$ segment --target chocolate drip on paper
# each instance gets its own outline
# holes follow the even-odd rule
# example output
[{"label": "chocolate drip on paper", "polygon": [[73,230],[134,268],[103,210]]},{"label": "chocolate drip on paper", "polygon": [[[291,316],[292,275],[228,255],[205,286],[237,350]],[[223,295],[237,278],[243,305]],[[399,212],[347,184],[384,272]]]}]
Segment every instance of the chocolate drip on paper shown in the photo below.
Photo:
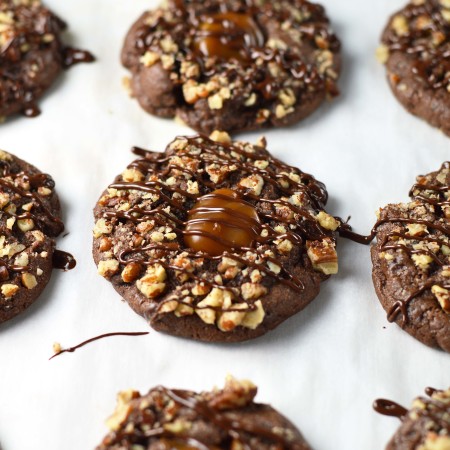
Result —
[{"label": "chocolate drip on paper", "polygon": [[70,47],[65,47],[63,51],[63,58],[64,68],[67,69],[79,63],[87,63],[94,62],[95,58],[90,52]]},{"label": "chocolate drip on paper", "polygon": [[66,271],[74,269],[77,263],[74,257],[69,253],[59,250],[55,250],[52,257],[52,263],[54,268]]},{"label": "chocolate drip on paper", "polygon": [[407,409],[395,402],[388,400],[382,399],[378,399],[374,401],[373,406],[374,410],[380,414],[387,416],[398,417],[396,418],[403,419],[407,415],[408,411]]},{"label": "chocolate drip on paper", "polygon": [[[439,434],[446,435],[450,434],[450,421],[448,418],[450,411],[450,404],[445,399],[449,399],[450,391],[443,391],[428,387],[424,390],[429,398],[421,397],[417,398],[415,402],[419,402],[419,406],[413,406],[411,411],[414,415],[414,420],[418,421],[423,418],[427,420],[427,424],[429,431],[433,431]],[[383,415],[397,417],[402,420],[406,418],[410,411],[398,404],[389,400],[379,399],[374,402],[373,407],[377,412]],[[444,400],[440,398],[441,395],[444,395]],[[446,434],[442,433],[444,430]]]},{"label": "chocolate drip on paper", "polygon": [[48,359],[50,360],[64,353],[72,353],[88,344],[105,338],[117,336],[139,336],[148,335],[150,332],[115,332],[111,333],[107,333],[89,339],[73,347],[70,347],[66,349],[63,349],[57,352],[51,357]]}]

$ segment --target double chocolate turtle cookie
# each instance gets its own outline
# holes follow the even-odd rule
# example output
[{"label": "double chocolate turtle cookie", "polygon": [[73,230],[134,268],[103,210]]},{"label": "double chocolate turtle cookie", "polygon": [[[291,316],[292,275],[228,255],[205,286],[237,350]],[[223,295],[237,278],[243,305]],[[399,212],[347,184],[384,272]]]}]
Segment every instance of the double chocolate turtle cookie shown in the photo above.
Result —
[{"label": "double chocolate turtle cookie", "polygon": [[55,238],[65,229],[60,218],[60,209],[59,202],[54,190],[55,183],[50,176],[42,173],[36,168],[8,153],[0,151],[0,323],[10,319],[23,311],[35,301],[49,281],[52,271],[55,248]]},{"label": "double chocolate turtle cookie", "polygon": [[327,98],[337,95],[336,83],[340,70],[340,43],[330,29],[329,22],[322,6],[303,0],[288,1],[246,0],[170,0],[156,10],[145,12],[132,27],[126,38],[122,54],[122,64],[132,72],[131,88],[132,94],[147,112],[163,117],[177,116],[194,129],[208,133],[217,129],[228,131],[248,130],[274,126],[286,126],[297,122],[312,113]]},{"label": "double chocolate turtle cookie", "polygon": [[397,98],[408,111],[420,117],[450,136],[450,0],[413,0],[401,10],[392,16],[382,36],[382,46],[379,50],[380,59],[386,64],[389,82],[393,92]]},{"label": "double chocolate turtle cookie", "polygon": [[86,52],[66,47],[61,40],[61,33],[66,28],[66,24],[49,10],[41,4],[40,0],[1,0],[0,5],[0,118],[19,113],[29,116],[36,116],[40,112],[36,102],[53,83],[62,70],[78,62],[88,62],[93,61],[93,56]]},{"label": "double chocolate turtle cookie", "polygon": [[410,191],[411,202],[404,204],[391,204],[380,210],[379,219],[374,229],[374,234],[377,238],[377,244],[371,248],[373,267],[373,279],[376,291],[390,321],[394,321],[414,337],[427,345],[450,352],[450,163],[443,164],[439,171],[417,177],[417,182]]},{"label": "double chocolate turtle cookie", "polygon": [[397,417],[402,420],[402,424],[387,446],[385,450],[446,450],[450,449],[450,389],[441,391],[430,388],[426,388],[427,397],[420,397],[414,400],[412,407],[409,411],[396,403],[391,401],[382,399],[375,401],[374,406],[375,410],[384,415]]},{"label": "double chocolate turtle cookie", "polygon": [[117,408],[113,416],[108,419],[107,424],[111,431],[96,450],[145,450],[229,450],[236,449],[259,450],[311,450],[301,434],[290,421],[268,405],[255,403],[254,398],[258,390],[250,381],[238,381],[232,378],[228,378],[224,389],[200,393],[156,387],[144,396],[135,391],[127,391],[119,394]]},{"label": "double chocolate turtle cookie", "polygon": [[338,263],[335,248],[335,231],[341,223],[324,211],[327,195],[324,185],[311,176],[272,157],[266,149],[264,140],[258,145],[231,141],[226,133],[215,132],[212,139],[202,136],[176,138],[162,154],[136,149],[141,158],[133,162],[102,195],[96,206],[93,253],[100,274],[111,281],[115,288],[136,312],[146,318],[153,328],[172,334],[207,341],[240,341],[260,336],[303,308],[318,295],[320,283],[338,271]]}]

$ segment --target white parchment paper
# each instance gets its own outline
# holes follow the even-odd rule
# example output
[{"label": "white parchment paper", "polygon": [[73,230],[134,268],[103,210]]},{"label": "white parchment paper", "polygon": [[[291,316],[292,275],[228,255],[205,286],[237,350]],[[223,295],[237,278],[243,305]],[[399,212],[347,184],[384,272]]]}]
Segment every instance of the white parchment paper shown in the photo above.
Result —
[{"label": "white parchment paper", "polygon": [[[406,405],[427,386],[444,387],[450,386],[450,355],[427,348],[387,321],[372,287],[369,249],[349,242],[339,242],[340,273],[325,283],[319,297],[305,310],[273,332],[253,342],[235,345],[209,345],[157,334],[136,338],[118,337],[102,341],[48,362],[54,340],[68,347],[95,335],[115,331],[148,331],[145,321],[131,311],[108,282],[98,276],[91,255],[92,208],[101,192],[133,158],[129,150],[132,144],[159,151],[178,134],[193,133],[171,121],[154,118],[146,115],[121,87],[121,78],[127,73],[120,67],[119,54],[126,30],[144,9],[157,5],[151,0],[47,0],[47,4],[70,23],[69,42],[90,50],[99,58],[97,64],[76,66],[65,74],[41,103],[43,114],[35,119],[16,118],[0,126],[0,146],[53,175],[64,209],[66,227],[70,234],[58,241],[59,248],[72,252],[78,261],[77,269],[68,273],[55,272],[41,299],[22,316],[0,326],[0,447],[4,450],[70,450],[93,449],[106,433],[105,419],[114,409],[116,392],[130,387],[144,391],[157,384],[201,390],[221,385],[227,373],[252,380],[260,386],[258,400],[271,403],[298,425],[315,450],[382,450],[396,427],[397,420],[378,416],[370,407],[376,397],[390,398]],[[354,0],[323,0],[344,47],[344,68],[340,98],[294,128],[265,131],[271,152],[325,182],[330,193],[329,212],[344,217],[351,215],[354,229],[367,234],[376,219],[374,211],[385,203],[405,201],[416,175],[435,170],[449,157],[450,139],[404,111],[392,96],[385,80],[384,70],[373,57],[386,19],[404,0],[380,0],[373,2]],[[239,135],[240,139],[256,140],[261,133]]]}]

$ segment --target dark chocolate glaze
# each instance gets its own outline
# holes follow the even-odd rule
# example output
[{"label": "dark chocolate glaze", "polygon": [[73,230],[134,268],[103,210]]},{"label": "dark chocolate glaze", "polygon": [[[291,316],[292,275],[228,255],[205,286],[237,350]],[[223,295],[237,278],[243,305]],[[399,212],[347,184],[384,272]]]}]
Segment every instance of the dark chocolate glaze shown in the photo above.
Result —
[{"label": "dark chocolate glaze", "polygon": [[[182,249],[191,258],[201,258],[217,262],[223,257],[228,257],[250,268],[259,270],[277,281],[299,292],[305,290],[301,280],[285,267],[279,258],[266,255],[264,245],[256,249],[252,247],[252,238],[248,242],[248,246],[239,245],[237,249],[225,244],[225,251],[218,255],[186,248],[181,242],[194,232],[186,227],[190,224],[184,204],[173,199],[168,193],[178,193],[194,201],[199,200],[200,194],[191,194],[180,188],[169,186],[157,181],[135,182],[125,182],[119,178],[110,188],[121,190],[133,190],[157,194],[163,202],[160,206],[150,210],[134,207],[126,211],[108,210],[102,216],[109,220],[119,220],[137,223],[153,220],[158,225],[169,225],[180,238],[178,242],[158,244],[152,243],[126,249],[121,252],[118,259],[121,264],[135,263],[142,267],[159,264],[167,270],[185,274],[191,279],[202,283],[212,288],[227,290],[231,288],[200,277],[182,267],[170,265],[165,259],[173,250]],[[319,182],[311,175],[298,171],[301,181],[297,182],[290,179],[287,175],[276,173],[269,167],[260,170],[253,164],[262,154],[253,154],[231,144],[219,144],[227,149],[227,154],[219,154],[218,145],[202,135],[197,137],[182,137],[188,141],[188,145],[194,145],[203,151],[196,158],[221,165],[234,165],[245,173],[260,175],[266,184],[271,185],[288,197],[295,192],[301,192],[314,209],[323,210],[327,199],[327,193],[323,184]],[[244,221],[247,232],[253,237],[253,241],[264,244],[275,238],[281,240],[289,240],[295,245],[306,246],[306,242],[328,238],[333,238],[333,233],[321,228],[316,219],[306,208],[299,207],[283,200],[262,199],[244,189],[235,191],[241,203],[249,208],[257,202],[282,205],[302,217],[301,224],[297,221],[258,209],[256,217]],[[129,167],[137,169],[145,175],[163,170],[163,177],[173,169],[189,173],[198,183],[201,191],[208,192],[203,198],[219,198],[214,193],[217,185],[184,167],[168,163],[170,157],[134,147],[133,151],[143,157],[133,162]],[[224,238],[199,228],[195,232],[195,236],[217,242]],[[271,165],[288,173],[294,169],[270,156],[264,156]],[[270,227],[271,219],[284,223],[288,231],[280,235]],[[271,262],[282,268],[277,275],[267,269],[267,262]],[[246,255],[246,250],[254,252],[261,258],[261,262],[249,259]],[[251,161],[241,161],[229,155],[233,152],[244,156]],[[169,205],[179,214],[170,214],[164,211],[164,203]],[[226,226],[237,226],[236,216],[232,221],[229,216],[225,221]],[[250,310],[256,309],[254,303],[239,298],[239,301],[247,304]],[[267,230],[267,236],[262,237],[258,230]],[[298,226],[295,232],[289,229],[290,224]],[[152,251],[156,257],[141,256]],[[176,153],[181,158],[185,155],[184,150]],[[172,299],[183,303],[181,299]],[[238,255],[233,250],[240,250]]]},{"label": "dark chocolate glaze", "polygon": [[67,348],[60,351],[56,353],[48,359],[50,360],[64,353],[73,353],[78,349],[88,344],[98,340],[110,337],[117,336],[137,336],[148,335],[150,332],[116,332],[112,333],[108,333],[97,336],[89,339],[73,347]]},{"label": "dark chocolate glaze", "polygon": [[[392,29],[384,36],[383,43],[388,46],[390,52],[400,51],[407,54],[416,59],[413,69],[414,75],[423,79],[434,89],[446,88],[450,80],[450,24],[444,18],[441,12],[443,7],[438,0],[427,0],[421,4],[415,4],[411,2],[403,9],[401,14],[406,20],[409,26],[408,32],[403,35],[399,35]],[[421,27],[415,26],[419,21],[423,21],[425,17],[428,21]],[[438,45],[434,45],[437,37],[442,40]]]}]

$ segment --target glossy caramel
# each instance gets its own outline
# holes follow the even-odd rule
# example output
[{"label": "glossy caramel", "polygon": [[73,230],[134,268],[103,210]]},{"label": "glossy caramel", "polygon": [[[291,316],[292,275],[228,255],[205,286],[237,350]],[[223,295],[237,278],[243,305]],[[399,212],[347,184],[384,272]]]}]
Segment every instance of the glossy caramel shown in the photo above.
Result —
[{"label": "glossy caramel", "polygon": [[213,256],[218,256],[224,252],[251,246],[259,234],[261,228],[257,212],[253,206],[242,199],[236,191],[224,188],[215,191],[200,198],[189,213],[184,234],[184,239],[187,246],[196,251],[201,251]]},{"label": "glossy caramel", "polygon": [[164,450],[199,450],[200,448],[204,448],[204,446],[201,447],[197,446],[193,446],[186,443],[181,440],[172,439],[168,439],[162,438],[159,443],[164,445]]},{"label": "glossy caramel", "polygon": [[194,50],[200,54],[209,57],[216,57],[228,60],[233,58],[238,60],[242,60],[248,57],[247,50],[252,47],[264,46],[264,35],[260,28],[252,16],[246,14],[231,12],[226,12],[203,17],[198,26],[194,41]]}]

